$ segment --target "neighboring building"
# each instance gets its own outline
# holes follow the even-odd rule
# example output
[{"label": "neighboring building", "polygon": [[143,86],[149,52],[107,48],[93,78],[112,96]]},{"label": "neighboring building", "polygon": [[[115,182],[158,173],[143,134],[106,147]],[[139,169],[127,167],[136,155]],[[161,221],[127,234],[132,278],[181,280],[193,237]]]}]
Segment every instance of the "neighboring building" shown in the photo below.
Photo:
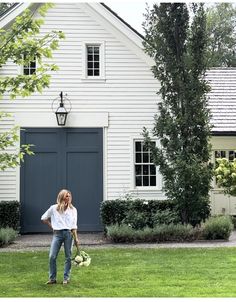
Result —
[{"label": "neighboring building", "polygon": [[[212,133],[212,150],[213,148],[212,160],[214,163],[216,158],[225,157],[232,161],[236,156],[236,68],[217,68],[210,70],[207,74],[207,78],[209,81],[211,88],[209,103],[209,107],[212,115],[211,121],[213,126]],[[212,212],[214,214],[227,214],[236,215],[236,197],[229,196],[222,194],[222,190],[218,188],[214,179],[213,188],[211,192]]]},{"label": "neighboring building", "polygon": [[[78,210],[80,231],[97,231],[102,230],[100,218],[100,204],[102,200],[119,198],[127,194],[146,199],[165,199],[162,189],[162,179],[157,168],[150,162],[150,154],[143,149],[142,127],[152,128],[159,98],[156,93],[161,85],[154,79],[150,68],[154,63],[143,51],[142,36],[133,29],[106,6],[99,3],[58,3],[48,12],[41,32],[46,33],[54,29],[61,30],[65,33],[66,39],[60,42],[60,48],[54,52],[53,61],[59,66],[60,71],[52,73],[50,88],[44,90],[43,94],[36,93],[27,99],[19,98],[11,102],[7,95],[1,102],[1,109],[13,113],[13,117],[1,121],[0,128],[6,130],[16,124],[21,127],[21,143],[34,144],[34,156],[26,157],[22,168],[12,169],[0,173],[0,200],[20,200],[22,207],[22,232],[45,232],[49,231],[40,221],[41,214],[55,201],[58,191],[65,187],[72,191],[74,203]],[[208,74],[212,87],[210,106],[212,106],[213,120],[216,126],[214,131],[222,132],[219,116],[223,111],[215,111],[219,102],[228,106],[225,97],[222,101],[224,82],[226,97],[230,95],[228,87],[229,82],[236,83],[236,70],[212,70]],[[54,99],[63,91],[73,106],[65,127],[58,126],[51,106]],[[233,137],[227,138],[228,132],[213,138],[214,151],[227,151],[230,157],[235,148]],[[27,74],[35,72],[37,62],[23,67],[16,66],[10,62],[0,70],[2,75],[15,75],[21,73]],[[24,3],[14,6],[1,20],[1,26],[6,26],[29,5]],[[225,197],[216,190],[212,190],[213,212],[217,211],[222,212],[223,207],[227,213]],[[227,131],[235,131],[234,125],[227,124]],[[218,83],[221,90],[221,98],[217,92]],[[34,4],[33,9],[41,4]],[[226,117],[231,116],[225,111]],[[223,105],[221,110],[227,110]]]}]

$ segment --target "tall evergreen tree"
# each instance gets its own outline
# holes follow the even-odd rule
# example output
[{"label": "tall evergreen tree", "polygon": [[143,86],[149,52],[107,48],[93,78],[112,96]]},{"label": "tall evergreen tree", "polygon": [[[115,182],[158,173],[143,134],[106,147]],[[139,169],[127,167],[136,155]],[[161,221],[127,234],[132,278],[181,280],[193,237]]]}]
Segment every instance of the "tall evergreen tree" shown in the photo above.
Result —
[{"label": "tall evergreen tree", "polygon": [[188,6],[184,3],[163,3],[159,5],[154,4],[153,8],[147,12],[144,26],[145,34],[144,46],[146,51],[155,61],[153,68],[154,77],[158,79],[161,85],[159,93],[162,99],[158,106],[158,112],[155,116],[153,134],[160,140],[160,147],[153,146],[148,130],[144,129],[145,142],[152,152],[154,162],[158,167],[163,176],[164,188],[167,197],[175,201],[177,210],[183,223],[197,224],[208,217],[210,213],[209,200],[209,193],[212,176],[212,167],[209,163],[210,155],[210,149],[209,140],[210,136],[209,115],[206,93],[210,90],[204,78],[206,67],[205,55],[207,38],[206,33],[206,17],[203,4],[193,4],[191,8],[193,15],[192,23],[190,22]]}]

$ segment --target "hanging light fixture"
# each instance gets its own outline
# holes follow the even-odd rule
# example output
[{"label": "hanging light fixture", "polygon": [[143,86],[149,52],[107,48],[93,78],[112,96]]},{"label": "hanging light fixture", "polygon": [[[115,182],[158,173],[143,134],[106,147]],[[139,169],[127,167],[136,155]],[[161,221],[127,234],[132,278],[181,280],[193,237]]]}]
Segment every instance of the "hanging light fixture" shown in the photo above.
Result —
[{"label": "hanging light fixture", "polygon": [[52,103],[52,109],[56,116],[58,126],[65,126],[66,124],[67,116],[68,114],[71,110],[71,103],[68,98],[67,98],[63,96],[63,92],[61,92],[60,95],[60,97],[55,99]]}]

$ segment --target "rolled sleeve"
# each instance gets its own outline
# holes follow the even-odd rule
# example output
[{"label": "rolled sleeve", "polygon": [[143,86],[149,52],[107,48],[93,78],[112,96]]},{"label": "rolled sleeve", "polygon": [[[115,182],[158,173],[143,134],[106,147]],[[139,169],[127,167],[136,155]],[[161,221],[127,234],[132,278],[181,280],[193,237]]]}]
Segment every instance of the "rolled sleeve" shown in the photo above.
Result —
[{"label": "rolled sleeve", "polygon": [[52,206],[41,216],[41,220],[45,220],[49,219],[52,215]]},{"label": "rolled sleeve", "polygon": [[73,222],[72,229],[77,229],[77,209],[76,208],[73,209],[74,211],[73,215],[74,213],[73,217],[74,216],[73,218]]}]

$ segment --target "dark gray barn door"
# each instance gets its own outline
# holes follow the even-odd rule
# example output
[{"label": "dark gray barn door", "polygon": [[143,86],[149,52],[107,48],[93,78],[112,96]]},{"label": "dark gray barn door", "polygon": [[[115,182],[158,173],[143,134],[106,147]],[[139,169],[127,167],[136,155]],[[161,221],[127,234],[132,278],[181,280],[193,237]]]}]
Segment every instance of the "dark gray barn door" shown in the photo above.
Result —
[{"label": "dark gray barn door", "polygon": [[100,219],[100,206],[103,196],[103,161],[102,148],[103,144],[102,129],[98,128],[41,128],[27,128],[21,131],[21,144],[33,144],[34,156],[26,156],[24,162],[21,167],[21,224],[21,233],[40,232],[49,232],[48,227],[42,224],[40,220],[41,215],[47,210],[49,206],[55,203],[58,192],[63,188],[67,188],[72,192],[73,198],[73,203],[78,211],[78,225],[80,231],[101,231],[102,227]]}]

